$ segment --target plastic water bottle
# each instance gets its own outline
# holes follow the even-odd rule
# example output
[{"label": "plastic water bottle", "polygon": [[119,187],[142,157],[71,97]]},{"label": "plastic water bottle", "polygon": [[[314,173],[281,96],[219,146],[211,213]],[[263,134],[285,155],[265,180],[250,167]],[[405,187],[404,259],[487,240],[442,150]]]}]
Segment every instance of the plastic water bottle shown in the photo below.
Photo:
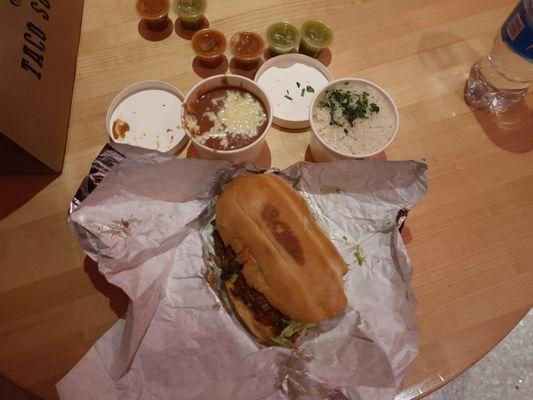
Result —
[{"label": "plastic water bottle", "polygon": [[492,112],[502,112],[521,100],[526,94],[533,80],[533,0],[521,0],[503,24],[495,38],[490,53],[476,62],[472,67],[465,92],[466,101],[475,108],[488,109]]}]

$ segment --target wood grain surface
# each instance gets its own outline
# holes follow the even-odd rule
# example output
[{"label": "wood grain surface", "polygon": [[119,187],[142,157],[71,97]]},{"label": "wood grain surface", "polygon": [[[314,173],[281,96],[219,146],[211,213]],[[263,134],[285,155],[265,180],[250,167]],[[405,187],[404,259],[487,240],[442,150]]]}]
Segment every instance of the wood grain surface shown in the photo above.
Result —
[{"label": "wood grain surface", "polygon": [[[262,33],[270,23],[285,19],[299,25],[307,18],[319,18],[330,24],[335,34],[329,67],[335,78],[353,76],[371,80],[388,90],[399,106],[401,121],[399,136],[382,157],[393,160],[425,158],[430,166],[429,195],[412,211],[403,235],[414,267],[412,286],[420,302],[414,320],[420,331],[418,342],[421,352],[404,383],[399,399],[419,398],[441,386],[471,366],[509,332],[533,303],[533,95],[512,110],[498,117],[481,112],[473,113],[463,102],[463,87],[472,63],[489,49],[494,34],[517,0],[344,0],[330,1],[308,0],[211,0],[208,7],[209,23],[229,36],[238,29],[249,29]],[[86,0],[64,171],[60,176],[0,177],[0,373],[43,399],[57,399],[55,385],[124,311],[128,300],[120,290],[108,284],[80,250],[67,225],[67,206],[91,163],[107,139],[104,122],[107,106],[118,91],[139,80],[158,79],[172,83],[185,93],[201,79],[192,69],[193,54],[188,41],[173,33],[163,41],[151,42],[140,37],[133,0]],[[273,166],[284,167],[305,158],[309,132],[290,133],[272,129],[267,138]]]}]

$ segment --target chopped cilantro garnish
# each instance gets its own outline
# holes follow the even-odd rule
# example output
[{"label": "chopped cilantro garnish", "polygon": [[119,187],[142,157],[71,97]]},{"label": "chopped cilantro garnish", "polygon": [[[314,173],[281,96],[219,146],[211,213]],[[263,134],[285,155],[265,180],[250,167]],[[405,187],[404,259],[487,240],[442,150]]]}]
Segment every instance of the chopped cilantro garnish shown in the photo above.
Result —
[{"label": "chopped cilantro garnish", "polygon": [[305,89],[303,87],[301,90],[301,97],[303,97],[305,93]]},{"label": "chopped cilantro garnish", "polygon": [[297,87],[300,88],[300,86],[301,86],[299,82],[296,82]]},{"label": "chopped cilantro garnish", "polygon": [[[346,123],[353,127],[356,119],[365,119],[369,118],[369,113],[375,113],[379,112],[379,106],[374,103],[369,103],[369,93],[364,91],[361,93],[356,93],[350,90],[334,89],[329,94],[326,90],[326,100],[319,103],[319,108],[328,108],[330,112],[330,125],[342,127],[346,127]],[[340,110],[342,114],[342,120],[339,120],[339,117],[335,111]],[[343,132],[347,133],[346,128]]]},{"label": "chopped cilantro garnish", "polygon": [[293,98],[287,95],[283,96],[286,98],[287,98],[287,99],[292,101],[293,99]]},{"label": "chopped cilantro garnish", "polygon": [[321,108],[328,108],[330,112],[330,120],[329,124],[331,125],[338,126],[343,126],[338,122],[336,121],[335,116],[336,106],[334,102],[330,100],[331,101],[324,102],[320,102],[318,107]]},{"label": "chopped cilantro garnish", "polygon": [[310,93],[314,93],[314,91],[315,91],[313,87],[309,85],[306,86],[306,91]]}]

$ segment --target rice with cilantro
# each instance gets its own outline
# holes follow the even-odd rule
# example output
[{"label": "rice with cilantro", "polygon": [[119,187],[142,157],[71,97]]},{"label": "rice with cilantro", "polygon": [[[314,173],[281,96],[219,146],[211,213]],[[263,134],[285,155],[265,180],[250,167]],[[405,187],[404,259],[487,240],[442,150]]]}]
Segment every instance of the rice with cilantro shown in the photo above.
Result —
[{"label": "rice with cilantro", "polygon": [[371,86],[363,82],[350,82],[346,81],[338,84],[330,88],[322,94],[313,112],[313,116],[316,132],[324,142],[340,152],[355,155],[363,155],[377,151],[388,143],[394,133],[397,121],[394,110],[384,95]]}]

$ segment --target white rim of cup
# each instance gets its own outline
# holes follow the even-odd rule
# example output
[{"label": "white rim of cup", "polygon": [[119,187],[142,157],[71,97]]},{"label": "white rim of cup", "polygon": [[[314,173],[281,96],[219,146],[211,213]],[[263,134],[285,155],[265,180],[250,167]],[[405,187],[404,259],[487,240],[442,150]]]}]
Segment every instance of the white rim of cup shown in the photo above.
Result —
[{"label": "white rim of cup", "polygon": [[[382,152],[393,142],[397,135],[399,128],[400,121],[398,108],[392,98],[385,90],[376,84],[367,80],[356,78],[351,78],[342,78],[332,81],[319,92],[317,94],[314,98],[311,104],[309,117],[312,133],[321,144],[334,153],[346,158],[367,158],[373,156]],[[370,153],[362,154],[357,154],[345,153],[335,149],[328,144],[324,142],[318,133],[314,122],[313,113],[317,102],[324,92],[334,86],[340,83],[347,82],[361,82],[372,86],[384,95],[388,102],[393,108],[396,119],[396,125],[393,134],[388,142],[378,150]]]},{"label": "white rim of cup", "polygon": [[[287,60],[301,63],[314,68],[320,72],[326,78],[328,86],[333,80],[333,75],[326,66],[316,59],[299,53],[290,53],[286,54],[282,54],[271,58],[263,63],[255,73],[254,81],[259,85],[259,81],[261,77],[267,70],[280,64]],[[273,124],[278,127],[297,130],[302,129],[310,128],[309,116],[302,120],[288,119],[274,115],[274,110],[272,110],[273,118]],[[264,90],[266,94],[268,89]]]},{"label": "white rim of cup", "polygon": [[[140,81],[129,85],[116,94],[110,103],[107,110],[105,122],[107,131],[109,138],[112,143],[120,143],[129,144],[122,142],[117,142],[114,138],[112,132],[111,119],[114,112],[122,102],[131,96],[146,90],[163,90],[168,92],[175,96],[181,101],[183,110],[184,97],[181,91],[173,85],[165,81],[157,80],[146,80],[144,81]],[[183,142],[188,133],[183,129],[185,132],[185,136],[175,145],[167,150],[161,152],[169,154],[173,154],[184,147],[187,143],[187,141]]]},{"label": "white rim of cup", "polygon": [[[268,95],[257,83],[250,79],[239,75],[233,75],[219,74],[202,80],[192,87],[185,97],[182,104],[182,125],[185,132],[193,144],[198,146],[203,149],[213,153],[234,154],[242,152],[251,147],[266,136],[271,127],[273,119],[272,104],[270,97]],[[185,123],[185,104],[188,102],[191,95],[197,88],[210,81],[223,78],[224,77],[230,77],[244,80],[250,83],[258,89],[265,97],[267,99],[269,111],[267,124],[263,133],[255,140],[246,146],[241,148],[230,150],[218,150],[204,145],[195,140],[193,135],[189,132]]]}]

